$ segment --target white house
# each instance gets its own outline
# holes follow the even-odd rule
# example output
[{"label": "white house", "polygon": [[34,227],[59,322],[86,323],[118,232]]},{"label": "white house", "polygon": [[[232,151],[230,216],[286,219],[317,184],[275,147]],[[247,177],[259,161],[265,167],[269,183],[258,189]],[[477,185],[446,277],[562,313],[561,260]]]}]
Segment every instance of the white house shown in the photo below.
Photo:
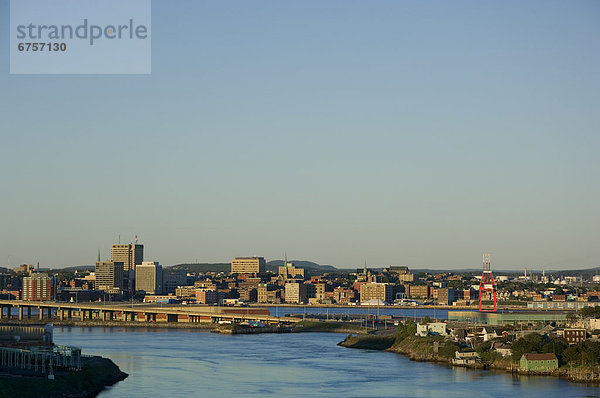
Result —
[{"label": "white house", "polygon": [[440,322],[433,322],[435,323],[423,324],[417,324],[417,330],[416,335],[423,337],[431,334],[436,335],[447,336],[447,327],[446,323]]}]

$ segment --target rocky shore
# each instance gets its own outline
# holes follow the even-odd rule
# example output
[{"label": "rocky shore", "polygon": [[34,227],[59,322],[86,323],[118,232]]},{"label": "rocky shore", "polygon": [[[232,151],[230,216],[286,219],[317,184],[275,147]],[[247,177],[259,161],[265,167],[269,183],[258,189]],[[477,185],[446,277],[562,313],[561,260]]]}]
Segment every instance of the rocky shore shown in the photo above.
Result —
[{"label": "rocky shore", "polygon": [[278,326],[252,327],[240,325],[219,325],[213,328],[211,332],[226,334],[249,334],[272,333],[297,333],[316,332],[339,333],[358,333],[365,330],[361,327],[342,322],[301,321],[295,324],[287,326]]},{"label": "rocky shore", "polygon": [[77,372],[57,373],[54,380],[50,380],[44,377],[28,377],[5,374],[0,374],[0,398],[18,397],[23,398],[83,398],[94,397],[107,387],[125,379],[128,375],[120,370],[110,359],[97,356],[83,358],[83,369]]},{"label": "rocky shore", "polygon": [[[422,337],[396,334],[384,336],[373,334],[354,335],[350,334],[342,341],[338,345],[349,348],[380,350],[402,354],[415,361],[437,363],[452,367],[452,359],[457,348],[454,343],[445,341],[440,337]],[[518,363],[514,363],[510,358],[502,358],[494,361],[462,366],[473,369],[486,369],[521,375],[538,375],[550,377],[560,377],[576,383],[600,384],[600,375],[597,369],[586,367],[563,367],[548,373],[527,372],[519,370]],[[438,343],[437,352],[434,346],[436,341]]]}]

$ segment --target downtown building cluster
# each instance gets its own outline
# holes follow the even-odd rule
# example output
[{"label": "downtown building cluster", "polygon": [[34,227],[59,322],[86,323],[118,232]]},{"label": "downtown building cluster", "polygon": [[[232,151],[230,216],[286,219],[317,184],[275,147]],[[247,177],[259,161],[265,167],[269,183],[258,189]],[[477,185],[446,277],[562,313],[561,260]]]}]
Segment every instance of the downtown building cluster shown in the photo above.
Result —
[{"label": "downtown building cluster", "polygon": [[[136,301],[199,304],[231,304],[242,303],[322,305],[418,305],[422,304],[467,307],[476,305],[481,274],[444,272],[443,273],[413,272],[406,266],[391,266],[376,268],[361,267],[351,271],[330,270],[323,272],[302,268],[287,260],[269,263],[261,256],[236,257],[231,260],[229,271],[197,272],[180,268],[162,267],[158,261],[147,261],[144,257],[144,245],[135,242],[112,244],[110,260],[101,260],[99,254],[93,272],[40,272],[39,266],[23,265],[7,272],[0,273],[0,297],[33,301],[65,301],[132,300]],[[532,309],[574,309],[596,305],[600,296],[600,285],[595,285],[600,279],[596,274],[584,281],[582,276],[560,274],[554,275],[526,272],[522,275],[498,276],[498,302],[527,306]]]}]

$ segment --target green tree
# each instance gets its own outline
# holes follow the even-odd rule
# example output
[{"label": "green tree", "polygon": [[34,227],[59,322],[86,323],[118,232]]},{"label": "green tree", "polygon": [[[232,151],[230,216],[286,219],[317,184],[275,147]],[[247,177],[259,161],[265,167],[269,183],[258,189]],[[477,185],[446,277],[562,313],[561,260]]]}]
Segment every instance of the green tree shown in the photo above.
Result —
[{"label": "green tree", "polygon": [[597,365],[600,361],[600,343],[591,340],[587,340],[578,344],[577,346],[584,363],[590,365]]},{"label": "green tree", "polygon": [[455,352],[459,350],[459,349],[458,345],[451,341],[447,341],[442,345],[440,346],[438,352],[440,356],[447,358],[452,358],[455,356]]},{"label": "green tree", "polygon": [[547,336],[543,336],[537,333],[531,333],[521,338],[516,340],[513,344],[513,360],[519,360],[523,354],[528,353],[541,353],[543,347],[548,341]]},{"label": "green tree", "polygon": [[570,347],[563,351],[561,358],[561,362],[564,364],[572,364],[576,365],[578,364],[580,360],[580,356],[578,351],[576,347]]},{"label": "green tree", "polygon": [[408,320],[407,322],[401,323],[397,326],[396,333],[396,343],[398,343],[410,336],[414,336],[416,333],[416,323],[412,321]]},{"label": "green tree", "polygon": [[585,318],[599,318],[600,316],[600,307],[596,306],[594,307],[585,307],[579,311],[580,315],[584,317]]},{"label": "green tree", "polygon": [[553,338],[541,347],[541,353],[554,353],[560,358],[565,350],[570,347],[568,343],[565,338]]},{"label": "green tree", "polygon": [[447,286],[448,288],[452,288],[460,290],[464,290],[465,289],[465,285],[462,280],[451,280],[447,282]]}]

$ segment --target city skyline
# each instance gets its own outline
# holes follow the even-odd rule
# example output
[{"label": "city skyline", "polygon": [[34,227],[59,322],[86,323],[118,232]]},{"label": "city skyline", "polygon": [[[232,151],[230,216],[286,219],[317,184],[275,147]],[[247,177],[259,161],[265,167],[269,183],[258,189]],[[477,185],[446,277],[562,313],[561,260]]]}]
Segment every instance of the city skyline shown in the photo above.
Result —
[{"label": "city skyline", "polygon": [[[280,258],[275,254],[273,258],[254,254],[240,255],[232,256],[228,259],[224,259],[211,261],[205,261],[200,258],[178,263],[164,263],[160,258],[152,258],[152,263],[156,262],[167,267],[186,264],[230,264],[235,261],[239,260],[254,259],[264,259],[266,263],[275,262],[280,262],[298,266],[297,262],[304,262],[313,263],[322,266],[332,266],[341,270],[369,268],[367,269],[381,269],[386,267],[395,266],[406,267],[412,269],[460,271],[467,270],[479,270],[481,266],[481,260],[479,264],[469,264],[451,267],[447,266],[415,266],[411,264],[403,263],[402,261],[378,263],[371,263],[364,259],[360,263],[345,265],[326,263],[315,261],[315,259],[299,257],[292,259],[287,257],[287,252]],[[493,267],[493,259],[492,262],[492,270],[501,271],[533,273],[575,270],[585,270],[599,267],[587,267],[577,266],[558,268],[547,267],[537,264],[523,264],[513,267]],[[109,255],[102,255],[103,251],[99,248],[97,252],[96,262],[117,261],[121,261],[123,256],[119,254],[116,259],[112,253],[115,246],[131,246],[140,247],[142,252],[146,249],[143,242],[138,242],[138,235],[135,235],[135,239],[128,244],[120,242],[121,237],[119,234],[119,243],[110,244],[111,250],[107,251]],[[36,261],[34,266],[32,262],[26,262],[16,265],[9,262],[5,265],[0,265],[0,267],[11,269],[21,266],[28,265],[34,269],[58,269],[70,267],[85,266],[94,266],[93,262],[89,263],[71,264],[67,265],[51,266],[47,264],[40,266],[40,262]],[[489,256],[494,257],[489,253],[482,253],[485,263],[485,256]]]},{"label": "city skyline", "polygon": [[592,1],[571,2],[547,1],[484,3],[474,1],[417,3],[392,1],[358,2],[244,3],[152,2],[152,74],[146,76],[102,75],[98,76],[9,75],[9,0],[0,0],[0,178],[3,192],[0,209],[0,266],[39,263],[48,268],[94,263],[99,246],[104,258],[120,233],[126,243],[139,236],[147,251],[143,257],[165,264],[230,261],[233,257],[257,255],[279,260],[286,251],[294,257],[351,269],[367,263],[381,265],[406,264],[413,268],[480,268],[482,253],[492,253],[492,269],[579,269],[599,266],[600,176],[599,144],[600,102],[599,3]]}]

